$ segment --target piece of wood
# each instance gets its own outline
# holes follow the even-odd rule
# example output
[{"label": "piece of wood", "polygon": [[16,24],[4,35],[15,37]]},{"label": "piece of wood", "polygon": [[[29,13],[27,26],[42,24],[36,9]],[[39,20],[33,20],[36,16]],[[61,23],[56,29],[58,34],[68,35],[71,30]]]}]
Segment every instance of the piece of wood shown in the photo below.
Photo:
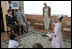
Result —
[{"label": "piece of wood", "polygon": [[8,5],[8,1],[1,1],[1,5],[3,14],[3,19],[4,27],[4,31],[7,31],[7,27],[6,20],[6,16],[5,16],[7,13],[7,11],[9,7]]}]

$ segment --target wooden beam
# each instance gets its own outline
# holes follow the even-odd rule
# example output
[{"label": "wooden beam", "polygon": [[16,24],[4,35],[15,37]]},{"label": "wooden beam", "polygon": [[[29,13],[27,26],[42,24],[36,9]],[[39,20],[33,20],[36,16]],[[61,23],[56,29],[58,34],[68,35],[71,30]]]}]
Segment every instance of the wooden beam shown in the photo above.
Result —
[{"label": "wooden beam", "polygon": [[1,1],[1,5],[3,14],[3,19],[4,27],[4,31],[7,31],[7,27],[6,18],[5,14],[6,16],[7,12],[7,11],[9,7],[8,6],[8,1]]}]

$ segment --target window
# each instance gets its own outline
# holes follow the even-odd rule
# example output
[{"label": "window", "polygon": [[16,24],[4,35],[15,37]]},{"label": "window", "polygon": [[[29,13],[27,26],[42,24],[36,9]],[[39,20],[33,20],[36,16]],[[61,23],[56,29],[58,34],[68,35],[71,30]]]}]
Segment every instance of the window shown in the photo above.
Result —
[{"label": "window", "polygon": [[71,16],[71,1],[28,1],[24,1],[24,10],[25,14],[29,14],[42,15],[43,11],[42,12],[43,8],[43,5],[44,7],[43,3],[46,2],[49,7],[50,5],[51,9],[51,15],[53,15],[62,14]]}]

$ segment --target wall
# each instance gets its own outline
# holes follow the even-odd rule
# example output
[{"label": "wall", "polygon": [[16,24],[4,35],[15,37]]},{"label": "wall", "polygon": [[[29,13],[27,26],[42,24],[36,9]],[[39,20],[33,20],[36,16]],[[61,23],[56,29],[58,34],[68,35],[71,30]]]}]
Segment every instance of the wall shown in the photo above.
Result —
[{"label": "wall", "polygon": [[[23,1],[16,1],[14,2],[19,2],[19,6],[23,8],[24,11],[24,5]],[[12,0],[11,2],[13,2]]]},{"label": "wall", "polygon": [[[36,15],[26,14],[27,20],[32,23],[31,24],[33,27],[35,22],[36,23],[37,22],[38,23],[42,23],[43,25],[43,19],[42,15]],[[66,28],[70,28],[71,30],[71,25],[67,27],[66,23],[67,24],[69,24],[70,21],[71,23],[71,17],[64,17],[62,21],[62,30],[63,30],[63,27],[64,29],[66,25]],[[63,32],[63,37],[69,38],[70,40],[71,36],[71,32],[65,31],[62,31],[62,34]],[[51,16],[51,20],[54,21],[59,21],[57,20],[52,20],[58,16]],[[53,30],[54,26],[53,23],[51,23],[50,28],[51,29]]]},{"label": "wall", "polygon": [[25,11],[25,14],[32,14],[37,15],[35,14],[40,15],[44,14],[43,13],[43,10],[42,12],[44,5],[43,6],[44,2],[46,2],[49,7],[50,5],[51,9],[51,15],[55,15],[60,14],[69,15],[70,18],[71,16],[71,1],[28,1],[24,1],[24,5],[25,9],[24,7]]},{"label": "wall", "polygon": [[19,2],[19,6],[22,7],[23,11],[24,9],[24,5],[23,1],[17,1]]}]

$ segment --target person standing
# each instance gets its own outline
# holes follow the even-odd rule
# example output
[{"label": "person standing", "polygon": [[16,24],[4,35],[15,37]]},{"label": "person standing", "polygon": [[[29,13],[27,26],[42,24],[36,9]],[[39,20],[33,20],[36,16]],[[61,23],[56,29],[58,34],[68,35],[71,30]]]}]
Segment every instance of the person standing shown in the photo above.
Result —
[{"label": "person standing", "polygon": [[51,44],[52,48],[64,48],[63,35],[62,37],[61,26],[61,22],[63,18],[63,16],[62,16],[58,18],[59,20],[59,22],[55,23],[53,24],[55,24],[53,37]]},{"label": "person standing", "polygon": [[43,11],[44,23],[44,28],[45,30],[49,30],[50,20],[51,14],[51,10],[50,6],[47,6],[47,3],[44,3]]}]

